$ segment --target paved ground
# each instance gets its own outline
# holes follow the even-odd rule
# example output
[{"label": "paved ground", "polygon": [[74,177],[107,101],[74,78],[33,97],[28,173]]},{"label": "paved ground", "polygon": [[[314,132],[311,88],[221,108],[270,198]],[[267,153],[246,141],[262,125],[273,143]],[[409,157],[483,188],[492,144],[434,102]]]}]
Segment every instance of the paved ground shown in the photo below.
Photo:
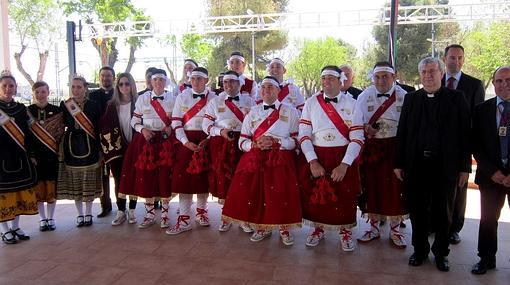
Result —
[{"label": "paved ground", "polygon": [[[217,229],[219,222],[219,205],[210,202],[210,214],[212,226],[208,228],[199,228],[195,225],[193,231],[176,236],[168,236],[156,225],[149,229],[141,230],[135,225],[126,224],[116,227],[109,225],[114,215],[101,219],[94,218],[94,225],[89,228],[75,228],[75,205],[67,203],[57,205],[57,231],[42,233],[38,231],[38,216],[23,217],[21,225],[32,238],[28,241],[13,245],[0,245],[0,284],[200,284],[341,284],[450,284],[510,284],[510,215],[507,205],[500,223],[497,269],[483,276],[474,276],[469,272],[472,264],[477,261],[476,250],[479,210],[478,191],[469,191],[467,221],[461,235],[463,243],[451,247],[450,261],[451,271],[445,274],[435,269],[432,255],[430,261],[418,268],[407,266],[407,260],[413,249],[399,250],[391,247],[388,240],[388,228],[384,227],[382,238],[369,244],[360,245],[354,252],[346,253],[341,251],[337,234],[329,231],[324,241],[317,248],[307,248],[304,243],[309,227],[294,230],[296,242],[292,247],[283,246],[275,232],[271,238],[258,243],[249,242],[249,236],[236,227],[225,233],[219,233]],[[173,223],[178,203],[172,202],[170,211]],[[367,225],[360,219],[358,233],[362,232]],[[137,211],[140,220],[143,214],[143,206],[140,202]],[[410,241],[410,226],[407,220],[406,239]],[[97,202],[94,206],[94,214],[100,212]]]}]

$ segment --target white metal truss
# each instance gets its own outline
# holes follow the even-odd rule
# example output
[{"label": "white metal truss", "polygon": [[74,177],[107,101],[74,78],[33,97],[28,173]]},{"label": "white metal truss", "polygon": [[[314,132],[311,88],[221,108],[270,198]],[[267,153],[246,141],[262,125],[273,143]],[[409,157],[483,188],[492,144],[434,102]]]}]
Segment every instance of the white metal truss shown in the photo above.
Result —
[{"label": "white metal truss", "polygon": [[[388,25],[390,20],[390,7],[386,8],[344,11],[319,12],[281,13],[210,17],[178,20],[154,21],[130,21],[115,23],[85,25],[81,35],[86,38],[110,38],[117,37],[181,35],[188,33],[208,34],[240,32],[284,30],[293,29],[338,27],[342,26],[379,25]],[[411,24],[457,22],[484,20],[510,20],[510,1],[503,1],[499,2],[473,4],[414,6],[399,6],[398,25]]]}]

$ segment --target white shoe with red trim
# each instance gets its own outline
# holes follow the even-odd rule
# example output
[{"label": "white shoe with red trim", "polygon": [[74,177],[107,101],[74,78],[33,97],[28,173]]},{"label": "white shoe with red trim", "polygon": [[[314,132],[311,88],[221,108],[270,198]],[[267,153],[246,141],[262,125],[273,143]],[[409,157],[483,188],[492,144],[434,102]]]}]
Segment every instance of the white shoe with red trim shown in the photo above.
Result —
[{"label": "white shoe with red trim", "polygon": [[308,235],[305,245],[308,246],[313,247],[317,246],[322,239],[324,239],[324,231],[322,228],[316,227],[313,232]]},{"label": "white shoe with red trim", "polygon": [[227,222],[223,220],[220,222],[222,222],[218,229],[221,232],[226,232],[231,228],[232,224],[231,222]]},{"label": "white shoe with red trim", "polygon": [[355,247],[355,242],[352,237],[352,231],[349,229],[342,228],[340,231],[341,244],[342,250],[347,252],[354,251]]},{"label": "white shoe with red trim", "polygon": [[208,215],[208,211],[205,209],[197,208],[196,211],[197,211],[195,219],[195,222],[204,227],[210,226]]},{"label": "white shoe with red trim", "polygon": [[291,233],[287,230],[280,230],[279,233],[283,244],[287,246],[290,246],[294,244],[294,239]]},{"label": "white shoe with red trim", "polygon": [[253,233],[253,234],[250,238],[251,241],[254,242],[262,241],[264,239],[270,236],[271,236],[272,232],[269,230],[257,230],[257,231]]},{"label": "white shoe with red trim", "polygon": [[186,216],[180,215],[177,220],[177,223],[172,227],[168,228],[165,232],[166,234],[171,235],[175,235],[188,231],[190,231],[192,228],[189,222],[190,217],[188,216]]}]

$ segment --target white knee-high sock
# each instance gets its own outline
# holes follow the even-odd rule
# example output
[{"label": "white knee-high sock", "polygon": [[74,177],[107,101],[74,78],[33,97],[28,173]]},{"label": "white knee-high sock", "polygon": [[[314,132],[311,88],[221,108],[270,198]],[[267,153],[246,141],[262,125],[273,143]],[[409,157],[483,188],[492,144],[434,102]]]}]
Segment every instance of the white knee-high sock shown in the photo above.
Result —
[{"label": "white knee-high sock", "polygon": [[89,202],[85,202],[85,215],[92,215],[92,209],[93,201],[87,201]]},{"label": "white knee-high sock", "polygon": [[197,208],[203,209],[207,209],[207,199],[209,195],[209,193],[200,193],[202,194],[197,194]]},{"label": "white knee-high sock", "polygon": [[46,216],[45,211],[44,202],[37,202],[37,205],[40,217],[41,220],[45,220],[47,219]]},{"label": "white knee-high sock", "polygon": [[179,194],[179,203],[180,215],[187,216],[191,216],[191,210],[192,198],[192,194]]},{"label": "white knee-high sock", "polygon": [[47,215],[48,219],[53,219],[57,201],[55,201],[51,203],[47,203]]},{"label": "white knee-high sock", "polygon": [[79,216],[83,216],[83,205],[82,201],[75,200],[75,205]]}]

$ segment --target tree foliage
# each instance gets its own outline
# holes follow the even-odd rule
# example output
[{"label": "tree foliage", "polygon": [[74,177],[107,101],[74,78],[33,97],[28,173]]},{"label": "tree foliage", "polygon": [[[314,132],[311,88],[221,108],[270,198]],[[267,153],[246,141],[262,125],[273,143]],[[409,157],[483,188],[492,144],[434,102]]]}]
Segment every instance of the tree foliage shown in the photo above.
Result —
[{"label": "tree foliage", "polygon": [[[50,48],[59,37],[59,32],[62,24],[61,17],[62,13],[55,0],[17,0],[15,1],[9,1],[9,16],[12,21],[11,30],[19,37],[20,43],[20,50],[15,52],[14,56],[17,68],[30,85],[33,85],[35,81],[44,79],[45,70]],[[29,47],[35,48],[38,53],[39,59],[37,71],[35,79],[25,67],[22,60],[22,57]]]},{"label": "tree foliage", "polygon": [[186,57],[194,59],[198,64],[203,66],[206,65],[212,53],[214,47],[213,44],[202,36],[197,34],[185,34],[180,42],[181,48]]},{"label": "tree foliage", "polygon": [[492,23],[489,25],[477,24],[472,30],[468,32],[462,44],[465,49],[465,64],[463,68],[466,72],[480,79],[485,82],[485,88],[489,85],[492,74],[500,66],[510,64],[510,22],[505,22]]},{"label": "tree foliage", "polygon": [[[232,51],[239,51],[243,53],[250,66],[252,62],[252,36],[251,32],[239,32],[237,33],[221,33],[208,36],[212,41],[214,48],[207,64],[209,73],[214,75],[225,70],[226,61]],[[208,0],[207,11],[209,16],[214,17],[218,16],[239,15],[247,15],[247,11],[252,10],[254,14],[275,13],[285,12],[288,2],[287,0],[263,0],[259,1],[241,0]],[[273,56],[275,51],[283,49],[287,43],[287,32],[281,31],[260,31],[255,33],[255,37],[256,65],[257,75],[251,75],[256,79],[261,77],[265,72],[265,66]]]},{"label": "tree foliage", "polygon": [[[89,24],[108,23],[123,22],[127,20],[136,21],[146,21],[150,19],[143,11],[134,7],[130,0],[64,0],[63,3],[66,14],[69,15],[73,13],[85,18],[85,23]],[[92,38],[91,43],[97,51],[100,57],[101,66],[108,66],[113,67],[117,61],[119,52],[117,48],[118,38]],[[130,47],[128,63],[125,72],[129,72],[135,61],[135,51],[142,46],[144,37],[128,37],[125,42]],[[139,25],[134,28],[142,29],[142,25]],[[96,27],[92,27],[93,31],[97,31]]]},{"label": "tree foliage", "polygon": [[304,40],[298,56],[291,60],[287,65],[288,74],[296,80],[296,84],[304,89],[304,95],[309,96],[320,90],[321,85],[320,76],[320,70],[327,65],[334,65],[338,66],[344,64],[352,64],[352,60],[355,56],[355,49],[340,40],[336,40],[330,37],[324,39],[312,40]]}]

